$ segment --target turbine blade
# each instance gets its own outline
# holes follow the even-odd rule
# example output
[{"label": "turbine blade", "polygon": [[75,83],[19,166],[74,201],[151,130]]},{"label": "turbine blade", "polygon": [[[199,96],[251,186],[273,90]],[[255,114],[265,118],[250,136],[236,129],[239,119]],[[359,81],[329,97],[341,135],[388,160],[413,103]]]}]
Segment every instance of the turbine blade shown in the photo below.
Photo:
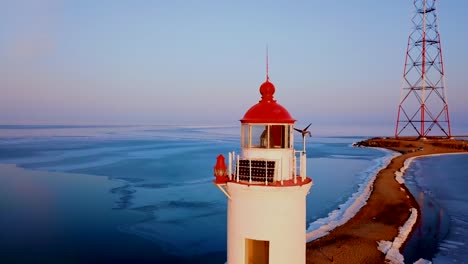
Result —
[{"label": "turbine blade", "polygon": [[311,123],[303,130],[305,131],[310,127],[312,123]]},{"label": "turbine blade", "polygon": [[302,130],[300,130],[296,128],[293,129],[301,133],[302,133]]}]

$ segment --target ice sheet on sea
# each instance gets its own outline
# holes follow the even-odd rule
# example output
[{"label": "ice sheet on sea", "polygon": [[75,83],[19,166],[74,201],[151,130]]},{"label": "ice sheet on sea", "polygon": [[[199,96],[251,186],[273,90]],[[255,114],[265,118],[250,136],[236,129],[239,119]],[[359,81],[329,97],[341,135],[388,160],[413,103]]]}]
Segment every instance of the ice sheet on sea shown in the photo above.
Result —
[{"label": "ice sheet on sea", "polygon": [[448,240],[444,240],[444,241],[440,243],[439,247],[447,250],[456,249],[460,247],[466,245],[462,242],[452,241]]},{"label": "ice sheet on sea", "polygon": [[334,154],[336,155],[328,155],[329,158],[344,159],[357,159],[355,158],[360,156],[344,155],[340,155]]},{"label": "ice sheet on sea", "polygon": [[395,172],[395,178],[400,184],[404,184],[405,182],[404,178],[403,177],[406,171],[414,160],[419,158],[430,157],[442,156],[449,155],[454,155],[467,154],[465,153],[445,153],[441,154],[433,154],[418,156],[409,158],[404,161],[404,165],[403,166],[400,170]]},{"label": "ice sheet on sea", "polygon": [[354,193],[351,197],[336,210],[332,211],[327,217],[321,218],[309,224],[307,231],[306,238],[307,242],[323,237],[336,227],[342,225],[354,216],[366,203],[372,190],[372,186],[378,172],[389,164],[392,158],[401,155],[401,154],[385,149],[378,149],[387,153],[383,158],[377,159],[375,164],[363,173],[366,175],[364,182],[360,184],[358,191]]},{"label": "ice sheet on sea", "polygon": [[[433,259],[433,263],[465,263],[468,258],[468,253],[466,243],[468,237],[467,233],[468,227],[468,208],[466,188],[466,178],[464,178],[466,174],[466,169],[462,174],[456,169],[446,167],[447,175],[439,174],[438,181],[430,183],[430,180],[423,177],[419,178],[418,184],[427,185],[429,188],[445,186],[440,189],[424,190],[425,193],[435,197],[435,198],[447,212],[450,217],[450,229],[445,239],[441,241],[438,247],[438,251]],[[453,181],[439,182],[449,176]],[[446,155],[458,155],[467,153],[454,153]],[[457,161],[466,163],[465,158]],[[439,155],[430,155],[433,156],[441,156]],[[465,164],[462,169],[466,168]],[[443,166],[443,163],[438,166]]]},{"label": "ice sheet on sea", "polygon": [[[141,222],[133,224],[122,228],[122,231],[138,235],[150,240],[155,241],[167,252],[182,255],[192,255],[211,251],[224,250],[226,238],[218,234],[225,234],[226,230],[225,213],[226,207],[225,200],[220,200],[218,191],[214,188],[209,188],[212,184],[211,181],[208,182],[204,180],[191,180],[196,184],[183,184],[159,188],[128,186],[134,194],[127,209],[143,212],[147,215],[147,219]],[[207,225],[207,221],[211,221],[210,228],[199,228]],[[188,233],[191,235],[179,235]],[[212,222],[219,217],[219,220]]]},{"label": "ice sheet on sea", "polygon": [[164,143],[135,146],[130,145],[126,146],[102,147],[92,147],[84,149],[53,150],[41,152],[40,156],[2,160],[2,162],[17,164],[20,166],[25,166],[40,170],[59,171],[67,171],[85,169],[95,167],[108,165],[126,160],[139,159],[150,159],[154,160],[198,150],[202,147],[204,148],[217,147],[209,143],[201,144],[197,142],[193,144],[187,143],[183,145],[179,145],[172,143],[173,148],[166,148]]},{"label": "ice sheet on sea", "polygon": [[[107,147],[94,147],[83,149],[79,148],[75,149],[58,150],[54,150],[42,151],[38,156],[22,158],[2,159],[2,163],[12,163],[21,165],[25,164],[34,163],[55,162],[65,161],[66,159],[86,157],[93,156],[98,156],[98,155],[102,158],[106,158],[111,157],[115,158],[116,153],[123,153],[127,154],[147,149],[158,148],[160,144],[149,144],[151,145],[139,146],[134,146],[130,145],[122,147],[123,146]],[[45,143],[48,146],[50,142]],[[47,149],[46,145],[43,149]],[[126,157],[122,157],[119,159],[123,159]],[[43,169],[49,169],[47,168],[40,168]],[[57,167],[56,170],[60,170]]]},{"label": "ice sheet on sea", "polygon": [[79,162],[72,164],[57,165],[40,167],[39,167],[34,168],[40,170],[53,171],[69,171],[73,170],[84,169],[94,167],[107,165],[115,163],[124,159],[120,158],[103,158],[105,159],[101,159],[89,162],[83,162],[79,163]]},{"label": "ice sheet on sea", "polygon": [[185,153],[187,152],[200,150],[201,147],[208,147],[217,148],[217,146],[210,144],[205,146],[198,144],[200,145],[192,146],[185,146],[182,148],[177,148],[159,149],[161,148],[153,149],[148,149],[136,151],[132,151],[127,153],[128,157],[135,158],[147,158],[156,159],[166,157],[170,155],[173,155],[181,153]]},{"label": "ice sheet on sea", "polygon": [[452,213],[451,218],[451,229],[446,239],[442,241],[438,247],[439,251],[433,259],[434,263],[450,263],[459,262],[463,260],[468,260],[468,252],[466,249],[466,239],[467,241],[466,231],[468,228],[468,216],[461,214],[462,209],[460,209],[454,214],[453,211],[449,211],[449,214]]},{"label": "ice sheet on sea", "polygon": [[194,181],[189,181],[194,184],[188,184],[182,183],[178,185],[169,186],[164,188],[138,187],[133,186],[132,188],[138,193],[132,200],[133,204],[136,206],[144,206],[150,204],[154,202],[165,201],[174,201],[188,199],[192,199],[196,196],[197,201],[212,201],[213,199],[220,200],[216,188],[212,190],[208,188],[212,185],[211,181],[200,180]]}]

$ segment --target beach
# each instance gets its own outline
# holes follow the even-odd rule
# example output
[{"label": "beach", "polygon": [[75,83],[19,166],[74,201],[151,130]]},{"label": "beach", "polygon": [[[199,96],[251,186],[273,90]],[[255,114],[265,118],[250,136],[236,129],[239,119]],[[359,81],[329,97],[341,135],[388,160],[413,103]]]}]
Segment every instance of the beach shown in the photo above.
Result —
[{"label": "beach", "polygon": [[[379,171],[372,187],[373,189],[366,203],[357,214],[344,224],[333,229],[328,235],[307,243],[307,263],[382,263],[387,259],[398,259],[398,248],[391,249],[392,241],[394,245],[402,246],[404,243],[416,220],[419,209],[418,203],[403,184],[396,180],[396,174],[401,177],[401,168],[407,168],[410,158],[430,155],[466,152],[468,148],[466,142],[455,140],[441,140],[387,139],[376,138],[359,142],[357,146],[385,148],[402,154],[393,158],[388,166]],[[400,228],[406,224],[405,228],[400,233]]]}]

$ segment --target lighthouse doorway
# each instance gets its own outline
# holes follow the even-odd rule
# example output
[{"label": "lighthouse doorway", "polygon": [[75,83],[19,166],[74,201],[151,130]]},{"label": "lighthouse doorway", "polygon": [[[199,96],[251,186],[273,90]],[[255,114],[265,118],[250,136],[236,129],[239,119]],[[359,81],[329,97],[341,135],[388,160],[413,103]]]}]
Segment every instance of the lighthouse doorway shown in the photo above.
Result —
[{"label": "lighthouse doorway", "polygon": [[251,239],[246,239],[245,242],[245,263],[248,264],[268,264],[269,262],[269,247],[270,241],[257,240]]}]

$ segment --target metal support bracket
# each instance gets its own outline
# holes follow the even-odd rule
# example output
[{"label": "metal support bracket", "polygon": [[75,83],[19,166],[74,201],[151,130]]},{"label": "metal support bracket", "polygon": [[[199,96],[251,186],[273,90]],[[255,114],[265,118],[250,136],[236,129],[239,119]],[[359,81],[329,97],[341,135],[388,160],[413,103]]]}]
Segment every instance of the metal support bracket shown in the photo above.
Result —
[{"label": "metal support bracket", "polygon": [[227,184],[220,184],[214,183],[218,188],[219,189],[225,194],[227,198],[231,200],[231,197],[227,190]]}]

